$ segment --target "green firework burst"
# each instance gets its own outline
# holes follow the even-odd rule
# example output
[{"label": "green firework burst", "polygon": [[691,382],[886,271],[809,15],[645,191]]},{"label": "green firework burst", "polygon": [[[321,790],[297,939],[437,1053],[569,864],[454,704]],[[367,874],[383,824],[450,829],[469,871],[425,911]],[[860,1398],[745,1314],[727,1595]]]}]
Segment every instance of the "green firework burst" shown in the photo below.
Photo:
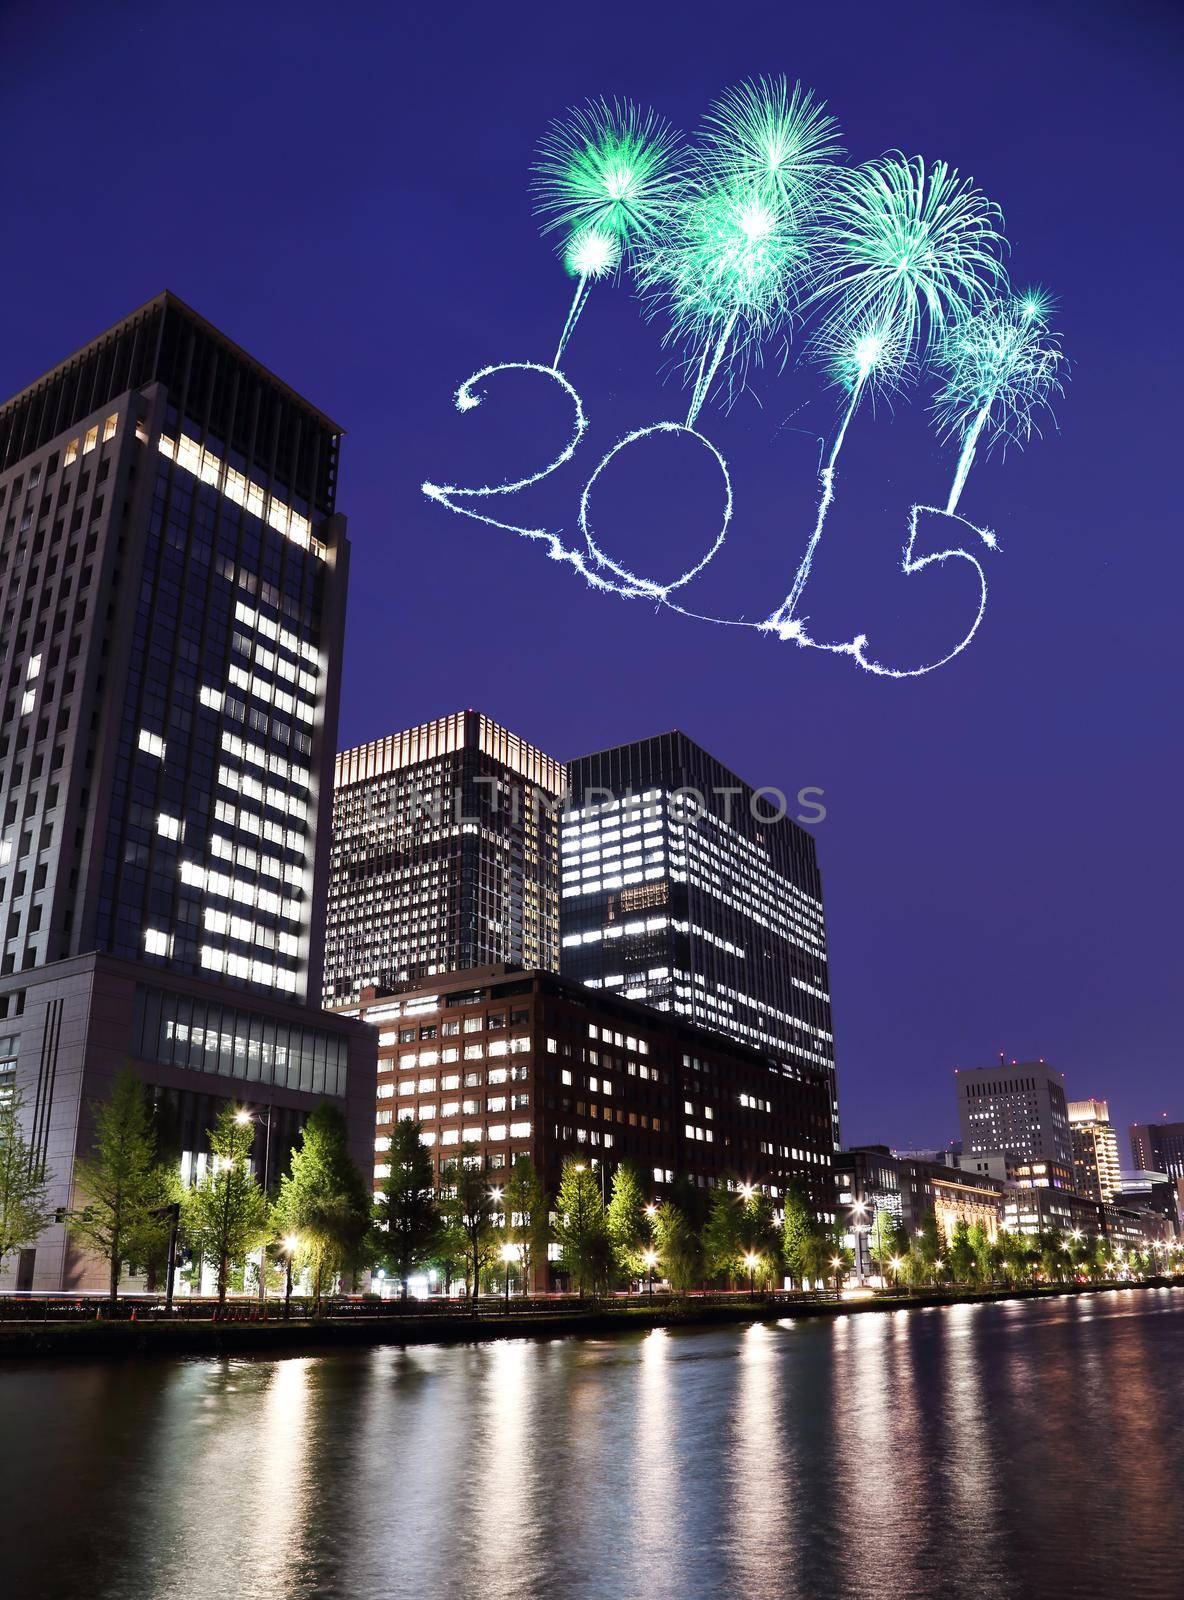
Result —
[{"label": "green firework burst", "polygon": [[1001,256],[1004,244],[1001,212],[972,182],[944,163],[893,153],[843,174],[833,193],[817,246],[817,277],[811,298],[823,311],[821,347],[825,354],[852,329],[872,330],[899,348],[902,361],[918,356],[925,341],[939,334],[963,306],[982,305],[1007,282]]},{"label": "green firework burst", "polygon": [[727,91],[708,109],[700,135],[705,165],[720,181],[740,184],[765,198],[784,206],[800,224],[816,216],[829,191],[842,151],[838,124],[799,82],[790,89],[784,76],[748,81]]},{"label": "green firework burst", "polygon": [[669,225],[677,201],[684,154],[680,139],[666,120],[627,101],[598,100],[570,110],[565,117],[552,123],[540,142],[532,180],[536,212],[542,219],[542,232],[562,231],[567,249],[572,236],[594,229],[617,237],[622,249],[655,238]]},{"label": "green firework burst", "polygon": [[1064,360],[1059,336],[1047,326],[1052,307],[1049,297],[1040,292],[997,300],[964,313],[953,322],[937,345],[933,361],[943,380],[931,405],[941,439],[964,443],[980,416],[984,418],[980,428],[988,450],[996,444],[1026,444],[1034,431],[1039,432],[1036,416],[1063,392]]}]

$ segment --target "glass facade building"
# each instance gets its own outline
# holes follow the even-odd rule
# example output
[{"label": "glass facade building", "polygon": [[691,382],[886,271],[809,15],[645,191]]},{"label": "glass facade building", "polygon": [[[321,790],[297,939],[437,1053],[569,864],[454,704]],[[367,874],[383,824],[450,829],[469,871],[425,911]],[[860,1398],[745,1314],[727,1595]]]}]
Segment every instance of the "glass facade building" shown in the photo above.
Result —
[{"label": "glass facade building", "polygon": [[163,294],[0,408],[0,611],[9,648],[0,690],[0,975],[97,949],[189,974],[215,975],[239,987],[302,999],[320,994],[321,952],[317,843],[332,771],[348,546],[334,504],[339,428],[170,295]]},{"label": "glass facade building", "polygon": [[560,968],[567,978],[666,1010],[775,1058],[791,1073],[820,1077],[829,1086],[834,1147],[838,1149],[838,1120],[827,945],[821,880],[813,838],[786,815],[780,797],[756,791],[678,731],[579,758],[570,765],[571,808],[563,816]]},{"label": "glass facade building", "polygon": [[559,810],[567,783],[564,766],[477,711],[466,710],[341,753],[336,765],[326,951],[325,1004],[355,1004],[363,989],[504,962],[553,970],[559,965]]},{"label": "glass facade building", "polygon": [[[18,1093],[31,1146],[50,1174],[53,1210],[74,1206],[74,1159],[91,1147],[92,1114],[122,1063],[131,1063],[158,1112],[167,1107],[184,1176],[202,1171],[208,1130],[228,1099],[256,1114],[258,1169],[274,1188],[305,1118],[324,1099],[343,1111],[355,1160],[371,1171],[375,1046],[370,1031],[319,1011],[330,815],[349,545],[335,503],[340,428],[181,302],[161,294],[0,406],[0,984],[0,1093]],[[3,1277],[21,1288],[89,1287],[104,1271],[56,1221]]]}]

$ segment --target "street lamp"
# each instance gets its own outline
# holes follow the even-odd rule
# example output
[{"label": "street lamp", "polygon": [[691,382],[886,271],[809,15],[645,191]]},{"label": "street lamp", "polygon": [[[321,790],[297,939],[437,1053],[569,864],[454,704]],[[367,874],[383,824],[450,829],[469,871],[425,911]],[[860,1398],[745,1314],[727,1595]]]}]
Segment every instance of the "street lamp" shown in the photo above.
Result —
[{"label": "street lamp", "polygon": [[746,1202],[752,1199],[755,1192],[754,1186],[750,1183],[744,1183],[740,1185],[740,1192],[743,1198]]},{"label": "street lamp", "polygon": [[894,1256],[889,1260],[889,1265],[893,1273],[893,1287],[896,1287],[897,1277],[903,1265],[903,1259],[899,1256]]},{"label": "street lamp", "polygon": [[505,1306],[507,1314],[509,1313],[510,1293],[510,1263],[516,1259],[517,1254],[516,1247],[510,1243],[506,1243],[501,1246],[500,1254],[504,1267],[504,1276]]},{"label": "street lamp", "polygon": [[646,1266],[648,1274],[648,1292],[651,1302],[653,1298],[654,1268],[657,1262],[657,1253],[651,1249],[647,1249],[643,1254],[643,1260]]},{"label": "street lamp", "polygon": [[286,1256],[284,1320],[289,1320],[290,1314],[290,1302],[292,1290],[292,1267],[294,1254],[299,1244],[299,1238],[294,1235],[289,1235],[284,1238],[282,1246]]},{"label": "street lamp", "polygon": [[760,1261],[759,1255],[750,1252],[745,1255],[744,1259],[749,1275],[749,1295],[752,1300],[755,1295],[755,1270]]},{"label": "street lamp", "polygon": [[[257,1120],[261,1121],[265,1129],[265,1147],[261,1186],[265,1199],[268,1191],[270,1144],[273,1107],[268,1106],[265,1113],[256,1113],[245,1107],[239,1109],[235,1115],[235,1122],[240,1126],[244,1127],[252,1124]],[[266,1300],[266,1244],[260,1248],[259,1272],[260,1300],[261,1306]]]},{"label": "street lamp", "polygon": [[858,1219],[866,1217],[868,1210],[868,1204],[857,1199],[850,1204],[852,1234],[854,1238],[857,1283],[861,1289],[864,1283],[863,1250],[860,1234],[864,1230],[860,1228]]},{"label": "street lamp", "polygon": [[839,1274],[844,1264],[843,1258],[837,1255],[832,1257],[830,1263],[835,1274],[836,1284],[836,1293],[838,1293],[840,1288],[840,1281]]}]

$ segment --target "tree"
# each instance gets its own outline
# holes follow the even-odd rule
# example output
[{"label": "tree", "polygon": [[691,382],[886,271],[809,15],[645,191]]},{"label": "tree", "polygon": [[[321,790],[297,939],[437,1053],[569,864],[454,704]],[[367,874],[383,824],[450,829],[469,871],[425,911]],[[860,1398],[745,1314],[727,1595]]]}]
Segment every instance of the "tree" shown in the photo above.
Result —
[{"label": "tree", "polygon": [[299,1241],[293,1256],[296,1264],[312,1276],[315,1315],[320,1313],[324,1292],[339,1274],[360,1267],[365,1259],[373,1205],[359,1170],[349,1154],[346,1124],[338,1108],[323,1102],[313,1110],[302,1130],[300,1145],[292,1151],[288,1173],[283,1177],[271,1220],[277,1233],[294,1236]]},{"label": "tree", "polygon": [[[740,1216],[739,1236],[742,1254],[741,1264],[749,1277],[767,1286],[776,1286],[781,1260],[781,1241],[771,1196],[751,1189],[743,1198]],[[815,1224],[811,1234],[807,1264],[807,1273],[821,1275],[826,1271],[825,1258],[828,1253],[823,1247],[820,1232]],[[748,1262],[755,1257],[756,1267],[749,1267]]]},{"label": "tree", "polygon": [[507,1242],[516,1247],[521,1271],[522,1291],[524,1295],[530,1292],[538,1258],[546,1252],[550,1230],[547,1198],[542,1181],[529,1155],[520,1155],[516,1160],[503,1194],[505,1222],[503,1231]]},{"label": "tree", "polygon": [[477,1157],[475,1146],[470,1143],[461,1146],[459,1159],[449,1164],[444,1180],[450,1191],[442,1206],[445,1217],[464,1239],[465,1274],[470,1297],[474,1305],[479,1294],[482,1269],[491,1257],[494,1241],[493,1219],[496,1207]]},{"label": "tree", "polygon": [[952,1276],[958,1284],[972,1284],[977,1276],[978,1258],[971,1236],[971,1228],[965,1219],[960,1219],[955,1226],[949,1249],[949,1261]]},{"label": "tree", "polygon": [[122,1263],[141,1256],[158,1227],[149,1213],[158,1202],[160,1182],[156,1167],[156,1146],[145,1088],[127,1065],[116,1074],[108,1099],[90,1104],[94,1127],[93,1149],[75,1162],[75,1193],[82,1203],[67,1214],[70,1231],[88,1242],[109,1264],[109,1300],[116,1302]]},{"label": "tree", "polygon": [[219,1112],[214,1128],[208,1131],[212,1155],[200,1183],[186,1194],[182,1214],[185,1234],[198,1260],[212,1262],[217,1268],[217,1294],[220,1308],[225,1305],[232,1267],[244,1261],[249,1252],[266,1239],[269,1216],[266,1198],[250,1170],[249,1159],[254,1133],[253,1125],[239,1122],[234,1104],[227,1102]]},{"label": "tree", "polygon": [[699,1239],[682,1209],[671,1201],[665,1201],[658,1206],[654,1220],[654,1247],[658,1257],[659,1270],[674,1292],[683,1294],[699,1280],[702,1267],[702,1255]]},{"label": "tree", "polygon": [[892,1266],[893,1260],[903,1257],[906,1252],[906,1235],[902,1224],[886,1207],[880,1207],[875,1212],[870,1232],[869,1246],[873,1259],[878,1263],[883,1280],[887,1283],[891,1274],[894,1279],[898,1269]]},{"label": "tree", "polygon": [[914,1242],[913,1249],[923,1275],[927,1280],[931,1281],[938,1275],[938,1265],[942,1258],[942,1237],[938,1225],[935,1211],[931,1208],[923,1214],[917,1238]]},{"label": "tree", "polygon": [[731,1282],[739,1274],[741,1257],[743,1253],[742,1234],[741,1195],[726,1189],[716,1189],[712,1194],[708,1218],[702,1236],[705,1270],[709,1278],[723,1278]]},{"label": "tree", "polygon": [[564,1163],[556,1203],[557,1218],[554,1231],[560,1250],[560,1264],[576,1284],[581,1300],[588,1289],[595,1291],[609,1280],[612,1264],[612,1248],[597,1177],[585,1164],[570,1159]]},{"label": "tree", "polygon": [[450,1213],[446,1199],[439,1203],[440,1226],[433,1250],[427,1262],[439,1272],[445,1296],[449,1296],[455,1279],[466,1275],[469,1263],[468,1240],[464,1230]]},{"label": "tree", "polygon": [[974,1259],[974,1275],[977,1280],[985,1283],[993,1276],[992,1249],[985,1227],[980,1223],[976,1223],[969,1228],[968,1240]]},{"label": "tree", "polygon": [[800,1285],[804,1285],[813,1264],[815,1219],[800,1190],[795,1187],[788,1191],[785,1198],[782,1228],[782,1254],[787,1275]]},{"label": "tree", "polygon": [[610,1200],[606,1214],[606,1223],[617,1272],[628,1281],[642,1278],[648,1273],[643,1253],[651,1247],[652,1231],[646,1209],[646,1198],[636,1169],[629,1162],[621,1162],[614,1175]]},{"label": "tree", "polygon": [[0,1268],[8,1255],[33,1243],[49,1222],[51,1214],[46,1205],[47,1178],[43,1164],[35,1160],[33,1152],[24,1137],[21,1116],[23,1099],[14,1091],[0,1101]]},{"label": "tree", "polygon": [[406,1301],[410,1276],[434,1257],[441,1230],[441,1217],[434,1190],[435,1175],[430,1154],[422,1139],[420,1122],[405,1118],[394,1125],[389,1156],[390,1173],[384,1181],[375,1208],[381,1258],[400,1285],[402,1299]]}]

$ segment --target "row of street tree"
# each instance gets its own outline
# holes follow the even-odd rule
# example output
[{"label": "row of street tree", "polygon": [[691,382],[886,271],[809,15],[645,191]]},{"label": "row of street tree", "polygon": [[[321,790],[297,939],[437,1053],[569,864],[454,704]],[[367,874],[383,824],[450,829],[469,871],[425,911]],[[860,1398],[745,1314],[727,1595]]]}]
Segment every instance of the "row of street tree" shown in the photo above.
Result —
[{"label": "row of street tree", "polygon": [[[125,1271],[143,1277],[149,1289],[165,1284],[171,1236],[180,1251],[181,1271],[196,1291],[207,1268],[222,1305],[231,1291],[244,1289],[252,1260],[258,1289],[290,1287],[293,1272],[306,1282],[316,1303],[343,1277],[358,1278],[372,1258],[372,1202],[366,1183],[348,1153],[345,1122],[337,1109],[325,1102],[310,1114],[273,1200],[264,1193],[251,1164],[255,1120],[248,1111],[227,1101],[208,1132],[209,1152],[200,1179],[185,1187],[175,1153],[168,1150],[149,1092],[129,1067],[118,1073],[107,1098],[90,1106],[95,1132],[90,1152],[75,1163],[75,1205],[62,1217],[73,1236],[106,1262],[109,1298],[116,1300]],[[19,1102],[14,1096],[0,1110],[0,1259],[35,1242],[52,1219],[46,1204],[47,1180],[22,1134]]]},{"label": "row of street tree", "polygon": [[[699,1287],[769,1289],[788,1281],[797,1288],[844,1284],[855,1270],[845,1219],[820,1224],[801,1194],[790,1192],[778,1210],[770,1196],[743,1182],[709,1191],[678,1182],[660,1202],[650,1199],[635,1168],[622,1162],[605,1193],[600,1172],[575,1158],[564,1163],[557,1195],[548,1196],[530,1158],[519,1158],[505,1186],[492,1186],[470,1147],[445,1171],[439,1187],[417,1123],[404,1119],[392,1132],[389,1175],[383,1183],[376,1260],[406,1292],[411,1278],[434,1268],[446,1293],[462,1278],[467,1290],[530,1289],[551,1244],[558,1269],[580,1296],[659,1281],[678,1294]],[[912,1237],[890,1213],[881,1211],[871,1224],[871,1251],[885,1284],[914,1288],[953,1286],[968,1288],[1146,1275],[1166,1265],[1151,1253],[1127,1252],[1104,1239],[1051,1232],[1034,1237],[1002,1231],[992,1240],[983,1226],[959,1222],[947,1241],[932,1210]]]},{"label": "row of street tree", "polygon": [[[699,1287],[841,1286],[855,1270],[843,1220],[821,1225],[801,1195],[790,1191],[778,1209],[770,1196],[745,1183],[708,1191],[675,1182],[667,1198],[652,1200],[633,1166],[622,1162],[605,1191],[604,1173],[575,1158],[564,1163],[557,1194],[549,1195],[530,1158],[520,1157],[503,1185],[494,1184],[469,1145],[438,1176],[417,1122],[403,1119],[392,1128],[389,1171],[375,1200],[348,1152],[345,1123],[336,1108],[324,1103],[310,1115],[273,1199],[264,1193],[253,1169],[254,1118],[228,1101],[208,1131],[209,1152],[198,1180],[186,1187],[146,1087],[125,1068],[105,1100],[91,1107],[95,1135],[91,1152],[75,1164],[75,1205],[64,1218],[73,1236],[106,1261],[112,1300],[126,1271],[143,1277],[149,1289],[165,1285],[171,1242],[180,1246],[181,1272],[195,1291],[207,1280],[223,1304],[230,1292],[290,1291],[294,1275],[319,1304],[340,1283],[357,1288],[368,1271],[379,1271],[407,1293],[411,1279],[431,1271],[446,1294],[461,1283],[470,1296],[496,1288],[527,1293],[548,1275],[540,1268],[550,1258],[580,1297],[658,1281],[677,1294]],[[888,1211],[878,1211],[868,1232],[872,1258],[885,1284],[906,1287],[972,1287],[1146,1274],[1167,1263],[1081,1234],[996,1235],[962,1221],[947,1241],[931,1211],[912,1237]],[[0,1105],[0,1260],[34,1242],[49,1222],[45,1179],[22,1136],[18,1101]]]}]

